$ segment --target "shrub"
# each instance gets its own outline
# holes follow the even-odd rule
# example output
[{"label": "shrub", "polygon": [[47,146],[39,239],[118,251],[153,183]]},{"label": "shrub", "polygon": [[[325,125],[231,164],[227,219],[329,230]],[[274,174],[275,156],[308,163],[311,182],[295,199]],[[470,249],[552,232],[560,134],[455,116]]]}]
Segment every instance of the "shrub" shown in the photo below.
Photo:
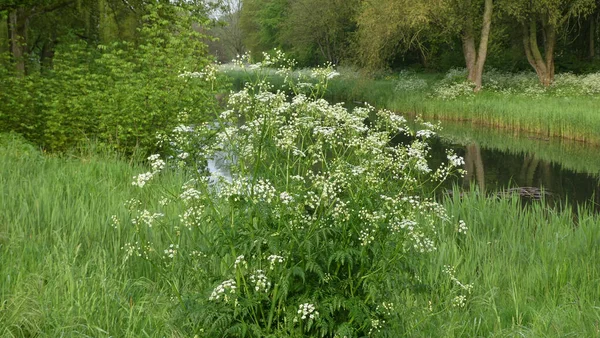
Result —
[{"label": "shrub", "polygon": [[[185,143],[185,135],[207,143],[195,151],[215,167],[215,158],[224,163],[219,174],[206,168],[203,161],[188,162],[196,176],[177,192],[170,192],[170,204],[147,210],[152,201],[144,200],[132,209],[132,222],[137,232],[123,247],[129,265],[145,264],[178,285],[174,294],[180,313],[178,324],[193,334],[208,336],[356,336],[373,335],[388,330],[387,321],[401,322],[406,308],[399,295],[418,292],[420,281],[418,266],[427,255],[437,249],[436,224],[450,221],[443,207],[431,199],[432,186],[444,180],[463,160],[448,152],[448,163],[434,170],[427,163],[429,147],[427,141],[435,132],[430,124],[415,133],[409,130],[403,117],[385,110],[375,111],[372,107],[348,109],[320,99],[335,71],[328,67],[312,71],[318,82],[309,96],[298,92],[291,76],[285,76],[294,94],[290,97],[281,91],[274,92],[261,70],[265,64],[250,65],[240,62],[239,67],[252,69],[256,80],[229,98],[229,109],[216,116],[213,124],[178,129],[173,144]],[[146,188],[152,178],[171,165],[157,155],[149,158],[153,169],[134,178],[134,185]],[[415,138],[406,144],[392,144],[391,139],[400,134],[409,134]],[[284,65],[278,71],[289,75],[290,68]],[[372,115],[378,116],[367,127],[366,120]],[[280,64],[278,59],[269,66]]]},{"label": "shrub", "polygon": [[7,104],[0,108],[0,130],[10,130],[23,133],[26,137],[50,150],[64,150],[87,139],[96,139],[111,148],[131,153],[135,147],[144,152],[155,151],[156,134],[165,134],[176,126],[178,114],[185,109],[190,120],[200,123],[217,110],[216,93],[224,89],[224,81],[218,79],[214,68],[208,67],[210,60],[207,55],[206,45],[201,41],[205,37],[194,30],[193,26],[199,18],[179,6],[160,4],[146,6],[147,13],[144,17],[138,44],[118,42],[108,46],[91,47],[82,42],[67,44],[57,50],[53,68],[45,73],[19,78],[5,74],[0,79],[0,99]]}]

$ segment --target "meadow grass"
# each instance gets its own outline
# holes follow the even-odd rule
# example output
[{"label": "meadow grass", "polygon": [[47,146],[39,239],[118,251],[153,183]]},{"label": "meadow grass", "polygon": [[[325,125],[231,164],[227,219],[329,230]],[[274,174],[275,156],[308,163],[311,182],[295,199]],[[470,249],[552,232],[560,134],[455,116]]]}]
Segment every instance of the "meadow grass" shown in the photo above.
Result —
[{"label": "meadow grass", "polygon": [[[132,198],[140,199],[140,194],[158,194],[151,188],[140,193],[130,184],[133,174],[142,170],[141,166],[110,154],[98,155],[90,151],[74,153],[70,156],[48,156],[14,136],[3,135],[0,141],[0,253],[0,337],[137,337],[176,336],[177,330],[168,326],[169,302],[164,291],[165,284],[143,266],[125,269],[121,246],[132,230],[128,227],[112,224],[112,215],[124,221],[128,216],[123,202]],[[173,173],[160,178],[166,186],[181,185],[182,177]]]},{"label": "meadow grass", "polygon": [[[600,98],[596,95],[582,93],[582,88],[571,89],[569,85],[578,82],[565,75],[570,80],[557,89],[551,89],[546,92],[535,83],[526,85],[518,84],[505,90],[485,90],[474,96],[468,86],[458,80],[454,84],[443,74],[414,74],[407,77],[401,74],[379,78],[373,78],[348,69],[342,69],[339,76],[331,80],[328,85],[327,99],[334,102],[359,103],[367,102],[380,109],[386,109],[409,115],[420,115],[427,119],[459,121],[490,127],[535,133],[543,137],[558,137],[591,143],[600,144],[600,109]],[[226,68],[225,72],[233,78],[234,87],[240,87],[246,80],[244,73],[233,68]],[[283,80],[273,72],[268,80],[277,85],[283,85]],[[506,73],[497,76],[507,77]],[[491,72],[491,80],[495,73]]]},{"label": "meadow grass", "polygon": [[[143,165],[108,154],[97,155],[89,151],[60,157],[46,155],[10,135],[0,139],[0,205],[4,206],[0,218],[0,336],[5,337],[145,337],[181,337],[190,335],[185,320],[176,317],[181,303],[172,299],[175,290],[183,287],[190,271],[174,270],[167,275],[146,264],[125,264],[122,247],[135,230],[124,221],[130,216],[122,202],[133,198],[157,202],[165,193],[164,187],[178,188],[187,178],[178,172],[168,171],[155,178],[158,182],[141,190],[131,186],[131,176],[146,170]],[[600,337],[600,265],[600,219],[582,208],[577,215],[546,208],[541,204],[522,206],[517,198],[495,200],[469,193],[461,199],[456,194],[443,202],[451,218],[464,220],[469,230],[460,234],[453,223],[439,223],[437,242],[441,245],[424,259],[420,268],[423,288],[416,293],[400,288],[389,299],[400,303],[402,316],[393,317],[388,323],[393,336],[422,337],[508,336],[543,337],[571,336]],[[452,276],[444,272],[445,266],[452,266],[455,271]],[[469,292],[456,282],[473,285]],[[118,225],[113,224],[112,215],[123,221]],[[465,296],[463,305],[454,301],[460,296]],[[143,205],[150,209],[158,205]]]},{"label": "meadow grass", "polygon": [[518,197],[500,200],[483,198],[470,194],[462,199],[455,197],[444,202],[451,215],[458,215],[470,226],[466,236],[457,235],[453,229],[447,229],[440,236],[456,236],[455,240],[446,242],[428,264],[440,268],[431,270],[428,283],[439,286],[435,289],[441,299],[445,292],[461,289],[450,282],[451,288],[446,290],[440,281],[444,279],[444,273],[434,273],[441,270],[441,265],[448,264],[456,267],[456,278],[464,283],[472,283],[473,288],[464,307],[459,309],[450,306],[433,308],[425,325],[417,330],[436,332],[430,336],[501,336],[556,337],[572,336],[583,337],[600,337],[600,309],[598,302],[600,298],[600,266],[595,263],[600,256],[600,223],[597,215],[592,215],[582,207],[576,215],[547,208],[540,202],[523,207]]}]

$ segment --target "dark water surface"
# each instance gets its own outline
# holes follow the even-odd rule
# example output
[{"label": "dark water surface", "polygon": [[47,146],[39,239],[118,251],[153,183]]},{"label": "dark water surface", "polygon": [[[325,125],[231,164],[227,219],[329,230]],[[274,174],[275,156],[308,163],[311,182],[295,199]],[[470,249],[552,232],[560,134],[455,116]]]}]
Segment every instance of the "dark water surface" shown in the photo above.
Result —
[{"label": "dark water surface", "polygon": [[549,193],[547,197],[548,202],[556,205],[567,202],[574,207],[584,204],[591,204],[596,212],[600,212],[600,147],[561,140],[541,138],[536,136],[486,128],[465,123],[457,123],[443,122],[439,138],[432,143],[432,165],[445,160],[445,149],[452,148],[466,160],[464,168],[468,173],[462,178],[457,178],[452,182],[465,189],[476,189],[490,194],[510,188],[522,187],[542,188]]}]

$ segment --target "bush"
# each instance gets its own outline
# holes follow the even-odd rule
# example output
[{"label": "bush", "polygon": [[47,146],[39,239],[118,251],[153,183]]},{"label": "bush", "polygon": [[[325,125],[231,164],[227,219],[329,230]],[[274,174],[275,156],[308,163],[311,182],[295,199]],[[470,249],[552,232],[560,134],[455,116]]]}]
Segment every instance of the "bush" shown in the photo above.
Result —
[{"label": "bush", "polygon": [[[431,124],[413,134],[402,117],[387,111],[375,111],[371,107],[348,110],[341,105],[332,105],[320,98],[326,89],[328,80],[338,74],[331,68],[322,68],[312,72],[318,81],[310,95],[299,94],[291,76],[285,77],[294,93],[290,99],[282,92],[272,92],[261,71],[263,64],[248,66],[240,62],[241,67],[253,69],[256,80],[229,97],[229,109],[215,117],[215,123],[193,128],[179,128],[171,144],[187,144],[185,136],[211,141],[196,150],[198,158],[207,158],[211,167],[218,167],[215,159],[221,159],[221,171],[209,170],[199,161],[187,162],[198,176],[176,192],[170,192],[169,204],[148,211],[145,206],[156,204],[147,200],[136,203],[132,209],[132,219],[137,233],[124,244],[126,261],[133,265],[145,264],[178,285],[174,298],[180,305],[178,326],[193,334],[208,336],[362,336],[394,332],[385,322],[401,323],[407,307],[400,295],[417,293],[421,284],[418,268],[425,257],[437,249],[436,224],[450,221],[443,207],[431,199],[432,186],[444,180],[463,160],[449,152],[447,164],[434,170],[427,165],[428,139],[435,133]],[[134,177],[134,185],[146,188],[151,179],[173,163],[156,156],[149,157],[153,170]],[[405,144],[392,144],[391,139],[400,134],[409,134],[416,138]],[[186,151],[174,161],[176,166],[191,155]],[[368,128],[365,123],[370,114],[377,116]],[[279,72],[290,75],[290,68],[284,66]],[[272,59],[271,66],[282,63]]]},{"label": "bush", "polygon": [[0,99],[7,103],[0,108],[0,130],[10,130],[22,133],[29,139],[50,150],[64,150],[87,139],[95,139],[112,148],[130,153],[137,147],[144,152],[156,151],[156,135],[168,132],[176,126],[178,114],[185,110],[190,120],[199,123],[205,120],[207,115],[213,115],[217,108],[216,93],[223,90],[224,82],[217,78],[214,68],[208,67],[210,60],[207,56],[206,45],[200,40],[204,37],[193,29],[196,17],[176,6],[164,5],[148,6],[140,32],[140,43],[135,45],[124,42],[93,48],[82,42],[68,44],[56,53],[53,69],[42,75],[36,74],[21,78],[5,74],[0,78]]}]

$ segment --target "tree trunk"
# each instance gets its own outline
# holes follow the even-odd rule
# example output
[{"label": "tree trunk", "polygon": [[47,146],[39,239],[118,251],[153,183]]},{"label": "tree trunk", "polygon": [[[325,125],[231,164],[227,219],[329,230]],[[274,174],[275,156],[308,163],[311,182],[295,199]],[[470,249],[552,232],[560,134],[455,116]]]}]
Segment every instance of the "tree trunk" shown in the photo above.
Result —
[{"label": "tree trunk", "polygon": [[[462,35],[463,49],[468,75],[468,80],[475,84],[475,92],[481,91],[482,85],[482,80],[483,70],[487,55],[488,44],[491,27],[493,8],[493,0],[485,0],[485,5],[483,17],[481,33],[478,51],[475,42],[475,35],[472,15],[468,14],[465,19],[465,24]],[[470,5],[469,1],[466,6]]]},{"label": "tree trunk", "polygon": [[475,75],[474,81],[476,86],[475,88],[475,92],[480,91],[482,86],[482,80],[483,70],[487,55],[487,51],[490,32],[491,28],[493,7],[493,0],[485,0],[485,6],[483,19],[483,23],[481,31],[481,36],[479,44],[479,50],[477,56]]},{"label": "tree trunk", "polygon": [[465,61],[468,74],[468,81],[474,81],[474,76],[476,64],[477,57],[477,53],[475,45],[474,32],[472,19],[470,15],[469,15],[466,20],[465,26],[463,30],[462,37],[463,54],[464,54]]},{"label": "tree trunk", "polygon": [[595,57],[595,38],[596,22],[596,18],[594,15],[590,15],[589,34],[589,58],[592,59]]},{"label": "tree trunk", "polygon": [[25,59],[27,38],[26,36],[28,19],[24,17],[24,10],[19,8],[14,10],[10,11],[8,19],[9,25],[9,33],[10,49],[15,65],[17,76],[25,76]]},{"label": "tree trunk", "polygon": [[544,52],[545,56],[543,57],[539,49],[537,38],[537,21],[532,18],[528,25],[523,25],[523,41],[525,51],[528,61],[535,71],[541,84],[546,87],[550,86],[554,79],[554,73],[555,69],[554,62],[554,51],[556,43],[556,33],[553,25],[548,24],[543,27],[543,31],[545,38]]}]

